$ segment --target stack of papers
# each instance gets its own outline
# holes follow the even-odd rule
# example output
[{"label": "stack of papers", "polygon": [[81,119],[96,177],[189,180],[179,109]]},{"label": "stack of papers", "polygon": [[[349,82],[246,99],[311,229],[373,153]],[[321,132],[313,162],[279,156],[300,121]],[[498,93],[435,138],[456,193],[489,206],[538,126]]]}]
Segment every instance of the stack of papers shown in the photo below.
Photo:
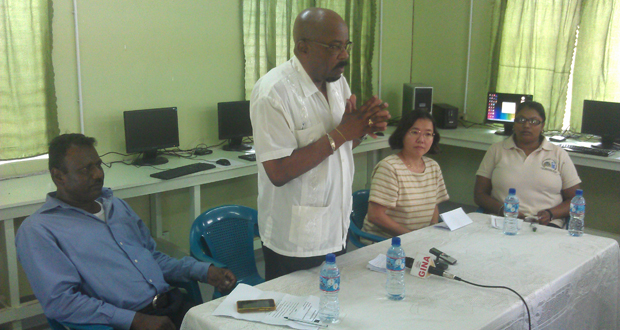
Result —
[{"label": "stack of papers", "polygon": [[[228,316],[240,319],[275,325],[283,325],[298,329],[318,329],[320,326],[309,325],[298,322],[288,320],[285,318],[290,318],[318,324],[318,316],[319,298],[315,296],[301,297],[291,295],[278,292],[264,291],[248,285],[239,283],[237,286],[214,311],[212,315],[221,316]],[[236,307],[236,302],[240,300],[269,299],[274,299],[277,310],[270,312],[242,313],[238,313]]]},{"label": "stack of papers", "polygon": [[386,266],[386,255],[384,254],[379,254],[377,257],[367,263],[367,268],[373,271],[375,271],[383,273],[387,273]]}]

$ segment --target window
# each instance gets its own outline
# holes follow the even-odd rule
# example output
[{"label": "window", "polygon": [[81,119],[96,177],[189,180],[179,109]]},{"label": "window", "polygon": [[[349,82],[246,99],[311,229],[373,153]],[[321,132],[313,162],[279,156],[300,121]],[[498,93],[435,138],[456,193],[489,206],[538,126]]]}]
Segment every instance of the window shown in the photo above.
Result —
[{"label": "window", "polygon": [[245,63],[245,91],[246,99],[250,98],[252,90],[256,81],[271,69],[291,58],[293,54],[294,44],[292,32],[294,22],[298,14],[303,10],[310,7],[319,7],[331,9],[338,13],[347,23],[349,27],[349,38],[354,44],[350,56],[349,63],[344,74],[350,85],[352,93],[357,96],[358,101],[364,101],[373,95],[372,78],[372,65],[377,15],[376,1],[355,0],[351,1],[333,0],[275,0],[271,1],[243,0],[243,24]]},{"label": "window", "polygon": [[25,1],[21,0],[3,0],[0,5],[0,160],[20,159],[47,153],[49,141],[59,134],[51,53],[52,45],[51,24],[52,0]]},{"label": "window", "polygon": [[557,0],[522,0],[520,1],[498,1],[494,14],[498,23],[493,32],[491,75],[489,90],[511,93],[524,93],[533,94],[535,100],[543,104],[547,112],[546,130],[570,129],[577,132],[581,130],[581,113],[584,99],[620,102],[620,26],[614,23],[620,20],[620,0],[595,0],[582,3]]}]

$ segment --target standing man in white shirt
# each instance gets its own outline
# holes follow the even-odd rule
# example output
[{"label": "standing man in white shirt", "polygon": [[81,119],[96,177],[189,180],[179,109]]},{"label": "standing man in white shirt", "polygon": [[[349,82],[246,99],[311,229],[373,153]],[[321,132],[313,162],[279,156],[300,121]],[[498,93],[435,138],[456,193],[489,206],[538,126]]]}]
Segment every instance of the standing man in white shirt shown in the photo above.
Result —
[{"label": "standing man in white shirt", "polygon": [[294,57],[270,71],[256,83],[250,101],[256,153],[259,164],[258,218],[266,269],[266,279],[269,280],[298,270],[307,269],[320,265],[328,253],[344,254],[352,202],[351,196],[354,167],[352,151],[366,135],[377,137],[372,133],[385,130],[390,116],[386,104],[376,97],[372,97],[360,109],[356,109],[356,100],[342,74],[348,61],[351,44],[346,23],[336,12],[320,8],[310,8],[301,12],[296,19],[293,30],[295,44]]}]

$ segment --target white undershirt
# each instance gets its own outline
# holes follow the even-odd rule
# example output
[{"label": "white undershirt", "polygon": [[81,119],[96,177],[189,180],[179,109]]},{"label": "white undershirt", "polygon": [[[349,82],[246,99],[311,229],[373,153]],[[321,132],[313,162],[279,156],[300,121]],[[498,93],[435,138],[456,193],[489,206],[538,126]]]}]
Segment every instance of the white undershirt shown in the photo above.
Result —
[{"label": "white undershirt", "polygon": [[95,216],[105,223],[106,221],[106,217],[104,209],[101,203],[97,201],[95,202],[100,205],[100,211],[94,214]]}]

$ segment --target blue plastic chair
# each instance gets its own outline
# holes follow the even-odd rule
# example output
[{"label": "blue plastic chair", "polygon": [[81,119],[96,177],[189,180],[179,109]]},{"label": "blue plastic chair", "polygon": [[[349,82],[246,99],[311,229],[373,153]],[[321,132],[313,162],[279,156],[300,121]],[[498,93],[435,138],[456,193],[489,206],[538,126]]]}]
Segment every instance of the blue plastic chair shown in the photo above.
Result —
[{"label": "blue plastic chair", "polygon": [[[196,218],[190,232],[190,252],[192,256],[201,261],[210,262],[218,267],[227,268],[233,272],[237,278],[237,283],[242,283],[254,286],[265,281],[259,274],[256,265],[253,243],[255,235],[259,237],[257,221],[257,211],[248,207],[236,205],[226,205],[209,209]],[[213,299],[218,298],[227,294],[215,289]]]},{"label": "blue plastic chair", "polygon": [[369,190],[365,189],[363,190],[359,190],[353,193],[353,202],[352,211],[350,216],[349,239],[356,247],[363,247],[367,245],[361,242],[360,238],[364,238],[374,242],[379,242],[384,240],[387,238],[364,232],[361,229],[363,225],[363,221],[366,216],[368,208]]}]

